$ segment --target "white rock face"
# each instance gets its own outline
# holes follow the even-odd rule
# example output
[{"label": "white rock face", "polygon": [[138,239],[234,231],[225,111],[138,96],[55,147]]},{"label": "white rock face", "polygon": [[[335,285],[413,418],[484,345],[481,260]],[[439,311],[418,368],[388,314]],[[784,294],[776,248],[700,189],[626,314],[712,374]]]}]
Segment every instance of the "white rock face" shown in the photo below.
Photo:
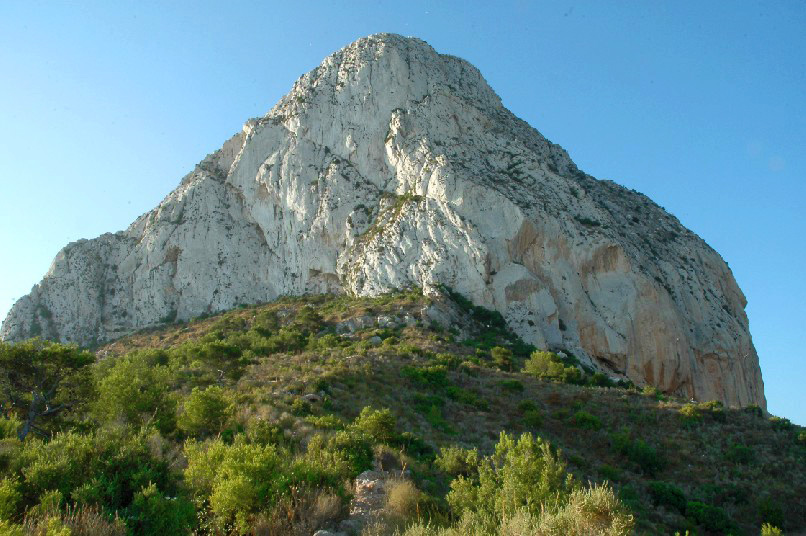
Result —
[{"label": "white rock face", "polygon": [[609,372],[673,393],[702,400],[717,399],[731,405],[765,404],[762,379],[744,311],[746,301],[726,264],[716,252],[647,197],[607,181],[599,181],[578,170],[565,151],[506,110],[476,68],[461,59],[438,54],[422,40],[381,33],[358,41],[335,53],[295,83],[293,89],[263,118],[251,120],[219,150],[203,160],[158,207],[136,220],[127,230],[69,244],[58,254],[45,278],[12,308],[0,331],[6,341],[38,336],[86,344],[113,339],[138,328],[273,299],[284,294],[339,292],[368,295],[414,285],[430,290],[443,283],[478,303],[501,312],[515,332],[538,347],[569,350]]}]

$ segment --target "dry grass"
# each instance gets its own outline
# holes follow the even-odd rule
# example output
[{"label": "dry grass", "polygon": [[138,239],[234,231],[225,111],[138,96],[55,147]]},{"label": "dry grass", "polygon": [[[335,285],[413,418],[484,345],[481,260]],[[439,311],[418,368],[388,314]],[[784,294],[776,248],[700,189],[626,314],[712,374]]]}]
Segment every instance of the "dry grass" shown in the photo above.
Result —
[{"label": "dry grass", "polygon": [[345,514],[345,508],[340,498],[333,494],[319,490],[301,489],[294,489],[290,499],[284,500],[280,503],[269,513],[260,515],[253,521],[251,533],[256,536],[309,536],[318,530],[333,524]]},{"label": "dry grass", "polygon": [[419,505],[421,498],[421,494],[414,484],[409,479],[393,479],[386,482],[386,501],[384,509],[387,515],[394,519],[403,520],[409,520],[419,516]]},{"label": "dry grass", "polygon": [[72,536],[127,536],[127,530],[124,522],[116,517],[112,518],[93,507],[68,507],[65,512],[52,512],[31,518],[27,518],[23,524],[23,530],[25,534],[33,536],[48,536],[54,534],[68,534]]}]

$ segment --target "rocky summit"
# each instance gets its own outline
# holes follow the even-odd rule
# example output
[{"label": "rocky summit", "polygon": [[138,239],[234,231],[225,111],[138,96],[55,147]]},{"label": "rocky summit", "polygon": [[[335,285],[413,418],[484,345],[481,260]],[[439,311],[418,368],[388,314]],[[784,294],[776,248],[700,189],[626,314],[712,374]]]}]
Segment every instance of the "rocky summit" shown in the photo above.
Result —
[{"label": "rocky summit", "polygon": [[305,76],[262,118],[249,120],[222,148],[205,158],[157,207],[139,218],[124,231],[71,243],[59,252],[44,279],[15,304],[2,326],[2,339],[13,341],[35,336],[93,346],[145,327],[270,300],[279,296],[318,293],[378,294],[397,288],[420,287],[430,295],[450,289],[479,305],[499,311],[515,334],[537,347],[568,352],[604,372],[696,400],[716,399],[733,406],[765,403],[761,374],[744,309],[746,301],[724,260],[706,243],[646,196],[581,172],[563,149],[507,110],[476,68],[460,58],[440,54],[422,40],[380,33],[359,40],[333,54]]}]

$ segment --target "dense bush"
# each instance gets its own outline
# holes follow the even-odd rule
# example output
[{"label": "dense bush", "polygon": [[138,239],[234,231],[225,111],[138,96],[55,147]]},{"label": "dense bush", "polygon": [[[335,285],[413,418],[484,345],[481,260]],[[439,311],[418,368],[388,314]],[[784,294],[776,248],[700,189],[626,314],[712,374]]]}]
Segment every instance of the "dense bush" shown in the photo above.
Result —
[{"label": "dense bush", "polygon": [[655,447],[650,445],[641,439],[633,439],[629,431],[626,429],[611,435],[611,443],[614,450],[623,455],[639,469],[649,475],[656,475],[665,465],[665,460]]},{"label": "dense bush", "polygon": [[755,459],[755,457],[753,449],[745,445],[739,444],[733,444],[726,450],[726,459],[732,462],[742,464],[751,464]]},{"label": "dense bush", "polygon": [[499,346],[495,346],[490,351],[493,364],[500,369],[508,371],[512,369],[513,364],[512,357],[512,351],[507,348]]},{"label": "dense bush", "polygon": [[195,523],[196,513],[192,504],[182,497],[169,497],[159,490],[155,484],[151,483],[136,493],[129,509],[127,518],[130,526],[137,532],[144,534],[164,536],[171,536],[188,533]]},{"label": "dense bush", "polygon": [[289,484],[286,472],[288,454],[271,445],[266,446],[237,441],[229,446],[219,439],[202,443],[188,442],[184,448],[188,465],[184,472],[185,481],[201,506],[207,500],[217,526],[222,528],[234,522],[240,532],[245,532],[252,516],[283,494]]},{"label": "dense bush", "polygon": [[0,342],[0,413],[4,417],[3,436],[8,437],[15,421],[19,421],[16,431],[19,439],[23,440],[32,432],[44,436],[64,425],[68,425],[94,397],[94,385],[90,370],[95,356],[74,346],[33,339],[15,344]]},{"label": "dense bush", "polygon": [[686,512],[687,501],[684,492],[679,488],[673,484],[662,481],[651,481],[648,488],[654,504],[667,506],[672,508],[683,514]]},{"label": "dense bush", "polygon": [[19,483],[16,479],[10,478],[0,479],[0,519],[10,519],[17,515],[19,506],[23,498],[20,489]]},{"label": "dense bush", "polygon": [[479,461],[479,454],[477,449],[467,449],[456,446],[442,447],[434,462],[435,466],[445,473],[454,477],[462,475],[469,476],[476,471]]},{"label": "dense bush", "polygon": [[523,384],[519,381],[514,379],[507,379],[509,380],[504,380],[500,382],[500,386],[504,389],[508,391],[517,392],[523,392],[524,388]]},{"label": "dense bush", "polygon": [[497,519],[505,519],[524,507],[535,514],[541,507],[552,508],[564,502],[572,488],[572,476],[565,471],[565,465],[546,442],[529,434],[523,434],[517,441],[511,436],[502,432],[493,454],[482,459],[469,477],[460,476],[451,483],[451,490],[447,497],[448,503],[457,514],[469,511],[488,514]]},{"label": "dense bush", "polygon": [[443,365],[432,365],[430,366],[422,366],[418,367],[406,366],[402,367],[401,371],[401,375],[412,380],[415,383],[423,387],[438,388],[442,388],[447,387],[450,383],[447,377],[447,367]]},{"label": "dense bush", "polygon": [[22,422],[13,415],[9,417],[0,416],[0,439],[17,438],[17,434],[20,426]]},{"label": "dense bush", "polygon": [[180,429],[191,435],[196,436],[204,434],[216,434],[221,432],[233,411],[233,407],[225,390],[217,386],[212,386],[205,389],[194,387],[190,395],[184,400],[182,410],[179,415],[177,424]]},{"label": "dense bush", "polygon": [[434,536],[558,534],[573,536],[625,536],[631,533],[635,521],[610,488],[605,486],[584,489],[575,487],[563,464],[547,443],[526,433],[517,440],[502,432],[494,454],[480,459],[477,452],[456,448],[443,449],[435,462],[447,472],[460,475],[452,483],[447,499],[458,520],[452,527],[440,528],[424,524],[415,524],[405,531],[404,536]]},{"label": "dense bush", "polygon": [[569,383],[580,383],[582,380],[582,373],[575,365],[565,366],[563,362],[558,355],[547,351],[534,351],[524,365],[523,372],[537,377],[542,379],[546,379]]},{"label": "dense bush", "polygon": [[153,455],[150,435],[144,432],[130,434],[124,429],[84,435],[73,432],[59,433],[49,441],[28,439],[12,460],[0,492],[2,507],[8,509],[3,517],[21,517],[24,511],[43,502],[53,502],[49,497],[63,497],[66,502],[82,505],[101,505],[113,512],[129,509],[135,496],[143,488],[152,484],[162,491],[175,495],[178,489],[178,482],[165,461]]},{"label": "dense bush", "polygon": [[721,508],[700,502],[696,501],[689,501],[686,506],[686,516],[694,522],[709,531],[723,534],[727,534],[735,531],[736,527],[732,520]]},{"label": "dense bush", "polygon": [[357,430],[364,433],[372,440],[383,443],[388,443],[392,442],[397,438],[396,423],[396,419],[389,409],[376,410],[369,407],[365,407],[353,423],[353,427]]},{"label": "dense bush", "polygon": [[108,367],[100,367],[98,386],[99,398],[95,406],[95,414],[103,421],[115,421],[137,426],[151,422],[163,433],[169,433],[175,429],[176,423],[175,411],[176,403],[171,394],[170,387],[174,377],[167,364],[167,357],[164,353],[147,351],[134,353],[110,362]]},{"label": "dense bush", "polygon": [[601,420],[597,417],[583,410],[579,410],[571,418],[573,425],[584,429],[597,430],[601,428]]}]

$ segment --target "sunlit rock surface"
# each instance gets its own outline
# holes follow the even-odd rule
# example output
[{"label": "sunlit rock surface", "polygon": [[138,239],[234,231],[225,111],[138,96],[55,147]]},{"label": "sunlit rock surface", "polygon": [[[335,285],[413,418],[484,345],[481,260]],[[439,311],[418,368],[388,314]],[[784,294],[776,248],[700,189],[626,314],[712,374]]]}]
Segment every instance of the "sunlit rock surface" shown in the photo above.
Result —
[{"label": "sunlit rock surface", "polygon": [[59,253],[42,281],[16,303],[1,327],[4,340],[19,340],[35,335],[83,344],[106,341],[145,326],[270,300],[285,294],[340,292],[367,295],[417,285],[432,293],[443,283],[482,305],[502,312],[512,329],[536,347],[569,350],[608,373],[698,400],[717,399],[731,405],[766,404],[760,370],[744,310],[746,302],[727,265],[715,251],[646,196],[580,172],[566,152],[508,111],[474,66],[459,58],[439,54],[422,40],[381,33],[358,41],[333,54],[295,83],[293,89],[265,117],[250,120],[221,149],[204,159],[157,208],[137,219],[127,230],[69,244]]}]

